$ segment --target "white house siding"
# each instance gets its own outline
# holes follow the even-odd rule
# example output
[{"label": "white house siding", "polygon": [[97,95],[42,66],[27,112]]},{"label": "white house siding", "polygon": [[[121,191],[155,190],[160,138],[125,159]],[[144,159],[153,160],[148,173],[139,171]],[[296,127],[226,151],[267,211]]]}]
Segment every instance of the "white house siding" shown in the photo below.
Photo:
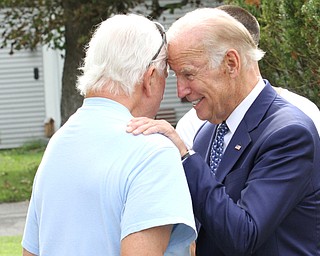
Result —
[{"label": "white house siding", "polygon": [[[15,51],[13,55],[9,55],[10,48],[0,49],[0,149],[7,148],[13,148],[22,145],[25,141],[44,137],[45,104],[44,99],[43,67],[41,51],[36,51],[32,52],[27,50]],[[39,78],[35,80],[34,73],[34,68],[37,68],[39,72]]]}]

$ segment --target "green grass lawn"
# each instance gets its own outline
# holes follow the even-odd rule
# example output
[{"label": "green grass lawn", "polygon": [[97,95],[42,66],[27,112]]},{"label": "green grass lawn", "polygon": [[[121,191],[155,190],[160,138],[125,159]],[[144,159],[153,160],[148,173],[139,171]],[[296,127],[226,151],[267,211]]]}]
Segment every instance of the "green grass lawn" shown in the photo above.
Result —
[{"label": "green grass lawn", "polygon": [[0,237],[0,256],[21,256],[22,254],[21,239],[23,238],[20,236],[15,236],[11,237]]},{"label": "green grass lawn", "polygon": [[35,141],[25,145],[20,148],[16,149],[4,150],[0,150],[0,203],[5,202],[17,202],[27,200],[30,198],[33,180],[36,171],[38,167],[42,157],[44,151],[45,145],[42,141]]},{"label": "green grass lawn", "polygon": [[[30,199],[30,198],[34,176],[39,165],[46,145],[43,141],[34,141],[24,145],[20,148],[7,150],[0,150],[0,203],[7,202],[17,202]],[[22,256],[22,251],[21,242],[22,236],[13,236],[9,237],[0,237],[0,256]]]}]

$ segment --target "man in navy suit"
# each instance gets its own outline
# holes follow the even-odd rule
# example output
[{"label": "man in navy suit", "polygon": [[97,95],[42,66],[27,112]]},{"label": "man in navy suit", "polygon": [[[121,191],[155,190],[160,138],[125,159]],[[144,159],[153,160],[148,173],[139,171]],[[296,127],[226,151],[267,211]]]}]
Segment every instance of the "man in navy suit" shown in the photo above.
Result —
[{"label": "man in navy suit", "polygon": [[[291,103],[296,106],[312,119],[320,136],[320,111],[316,104],[315,104],[307,98],[293,92],[287,89],[280,87],[273,87],[279,95]],[[197,116],[195,109],[191,108],[177,123],[176,128],[175,128],[178,134],[185,144],[188,149],[192,149],[193,145],[193,141],[196,133],[206,120],[200,120]],[[235,5],[221,5],[216,7],[226,12],[230,15],[235,18],[245,26],[251,35],[254,41],[257,46],[259,45],[260,37],[260,26],[258,21],[250,12],[245,9]],[[258,75],[260,75],[259,66],[257,69]]]},{"label": "man in navy suit", "polygon": [[[194,141],[193,150],[187,152],[187,148],[178,136],[174,129],[163,122],[141,118],[129,123],[128,131],[137,134],[144,130],[144,134],[160,132],[169,137],[179,148],[193,201],[194,214],[199,223],[199,235],[197,241],[196,256],[227,255],[285,256],[302,255],[320,255],[320,139],[314,124],[310,118],[278,95],[267,80],[262,79],[260,73],[257,74],[258,62],[265,54],[258,49],[249,33],[242,24],[221,10],[205,8],[190,12],[175,22],[168,31],[168,61],[171,68],[176,73],[178,96],[190,100],[200,119],[209,121],[199,131]],[[210,167],[212,146],[217,130],[221,123],[227,124],[228,130],[223,139],[222,158],[216,170]]]}]

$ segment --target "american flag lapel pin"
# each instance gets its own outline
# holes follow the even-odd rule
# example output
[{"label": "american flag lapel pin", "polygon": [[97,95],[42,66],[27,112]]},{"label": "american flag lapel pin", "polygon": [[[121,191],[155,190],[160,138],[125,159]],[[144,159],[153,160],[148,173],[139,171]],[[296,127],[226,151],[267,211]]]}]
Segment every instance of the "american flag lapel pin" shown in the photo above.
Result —
[{"label": "american flag lapel pin", "polygon": [[235,149],[239,151],[241,149],[241,145],[237,144],[235,147]]}]

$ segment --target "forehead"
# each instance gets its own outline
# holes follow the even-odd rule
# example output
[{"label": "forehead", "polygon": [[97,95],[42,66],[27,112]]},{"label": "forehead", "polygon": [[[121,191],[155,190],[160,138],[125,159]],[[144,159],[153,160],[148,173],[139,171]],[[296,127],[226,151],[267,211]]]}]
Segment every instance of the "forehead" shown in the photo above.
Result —
[{"label": "forehead", "polygon": [[189,33],[180,36],[174,40],[169,42],[168,47],[168,63],[170,66],[170,68],[176,72],[181,72],[186,69],[191,69],[195,67],[198,67],[206,63],[208,59],[205,53],[204,47],[201,41],[200,36],[195,33]]}]

